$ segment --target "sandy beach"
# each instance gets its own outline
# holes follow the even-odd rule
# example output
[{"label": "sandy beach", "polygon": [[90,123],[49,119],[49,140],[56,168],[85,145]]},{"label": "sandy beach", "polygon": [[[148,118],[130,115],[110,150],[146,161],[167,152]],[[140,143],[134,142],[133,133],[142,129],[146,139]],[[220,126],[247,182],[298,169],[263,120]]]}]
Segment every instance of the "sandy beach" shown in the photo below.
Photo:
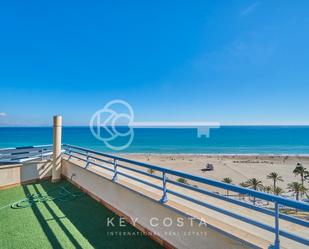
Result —
[{"label": "sandy beach", "polygon": [[[262,181],[264,185],[271,185],[273,184],[272,180],[267,179],[266,176],[271,172],[278,172],[282,177],[284,181],[282,182],[278,182],[277,185],[286,191],[287,184],[294,181],[300,181],[300,176],[294,176],[293,171],[297,163],[302,163],[303,166],[309,169],[309,156],[297,155],[215,155],[209,155],[205,154],[201,155],[185,154],[122,154],[121,156],[139,161],[146,162],[151,164],[185,172],[195,175],[209,178],[220,181],[225,177],[230,177],[235,185],[254,177]],[[205,167],[208,162],[214,166],[214,170],[205,172],[201,171]],[[309,184],[306,182],[307,188]]]}]

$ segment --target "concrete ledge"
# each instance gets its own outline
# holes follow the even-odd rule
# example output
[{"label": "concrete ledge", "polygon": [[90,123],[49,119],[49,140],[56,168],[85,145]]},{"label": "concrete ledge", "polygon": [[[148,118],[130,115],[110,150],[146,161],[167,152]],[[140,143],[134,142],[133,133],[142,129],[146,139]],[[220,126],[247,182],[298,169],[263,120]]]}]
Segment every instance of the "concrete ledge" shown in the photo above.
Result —
[{"label": "concrete ledge", "polygon": [[0,171],[1,169],[14,168],[22,166],[22,164],[21,163],[15,164],[16,163],[12,164],[2,164],[4,163],[0,164]]},{"label": "concrete ledge", "polygon": [[136,228],[141,232],[148,236],[155,241],[165,248],[170,249],[174,249],[177,247],[175,247],[168,242],[164,240],[137,222],[133,223],[131,218],[121,211],[109,204],[101,198],[94,194],[89,191],[70,178],[65,175],[62,174],[62,177],[74,185],[82,191],[101,204],[107,208],[120,217],[124,218],[127,222]]},{"label": "concrete ledge", "polygon": [[34,179],[21,182],[7,185],[3,186],[0,186],[0,190],[2,190],[14,187],[28,184],[37,183],[43,180],[46,180],[51,179],[51,176],[45,176],[47,177],[39,178]]},{"label": "concrete ledge", "polygon": [[51,172],[52,160],[35,160],[27,162],[20,164],[8,164],[0,166],[0,189],[2,189],[20,185],[23,184],[30,183],[37,180],[49,178],[51,176]]}]

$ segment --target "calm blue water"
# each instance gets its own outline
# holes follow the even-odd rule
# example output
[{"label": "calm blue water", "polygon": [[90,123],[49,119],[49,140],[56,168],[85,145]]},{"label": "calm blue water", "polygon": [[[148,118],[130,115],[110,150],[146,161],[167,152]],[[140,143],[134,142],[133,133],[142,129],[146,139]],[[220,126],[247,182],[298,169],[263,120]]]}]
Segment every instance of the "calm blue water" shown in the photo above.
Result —
[{"label": "calm blue water", "polygon": [[[143,153],[255,153],[296,154],[309,154],[309,126],[297,126],[299,127],[283,126],[234,126],[232,127],[226,126],[219,129],[212,129],[209,138],[197,138],[196,129],[135,129],[135,134],[133,142],[130,147],[122,152]],[[33,145],[47,144],[52,143],[52,128],[0,128],[0,148]],[[102,151],[111,151],[100,141],[95,139],[92,135],[88,127],[63,127],[63,142]]]}]

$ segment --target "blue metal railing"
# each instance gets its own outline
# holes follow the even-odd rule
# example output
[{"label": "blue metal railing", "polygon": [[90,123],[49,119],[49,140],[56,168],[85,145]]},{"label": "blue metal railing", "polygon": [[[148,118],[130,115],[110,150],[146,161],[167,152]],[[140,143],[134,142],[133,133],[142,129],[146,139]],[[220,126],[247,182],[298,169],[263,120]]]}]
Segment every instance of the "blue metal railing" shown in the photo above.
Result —
[{"label": "blue metal railing", "polygon": [[51,145],[39,145],[37,146],[25,146],[21,147],[9,148],[0,149],[0,162],[3,163],[21,163],[32,160],[37,159],[41,159],[49,157],[52,155],[53,146]]},{"label": "blue metal railing", "polygon": [[[160,202],[164,203],[168,201],[168,194],[173,195],[229,216],[263,229],[270,232],[274,233],[275,239],[273,246],[275,248],[280,248],[280,236],[282,236],[302,244],[309,246],[309,242],[308,238],[304,238],[292,233],[280,229],[279,219],[288,221],[295,224],[309,228],[309,222],[286,214],[280,213],[280,206],[285,206],[309,212],[309,204],[299,201],[294,200],[241,187],[189,174],[182,172],[161,167],[120,157],[72,145],[64,144],[65,154],[69,156],[86,162],[86,167],[90,164],[103,168],[113,173],[112,181],[117,181],[117,176],[121,175],[152,187],[162,191],[162,197]],[[274,217],[274,226],[271,226],[225,209],[210,204],[167,188],[167,183],[215,198]],[[274,203],[274,210],[261,207],[239,200],[231,198],[187,184],[168,179],[169,175],[187,179],[219,188],[261,199]],[[162,181],[162,185],[159,186],[131,175],[118,171],[118,167],[124,169],[150,177]],[[122,164],[124,163],[157,171],[162,173],[162,177],[134,168]],[[112,169],[98,162],[110,164],[113,168]],[[106,160],[101,157],[109,158],[111,161]]]}]

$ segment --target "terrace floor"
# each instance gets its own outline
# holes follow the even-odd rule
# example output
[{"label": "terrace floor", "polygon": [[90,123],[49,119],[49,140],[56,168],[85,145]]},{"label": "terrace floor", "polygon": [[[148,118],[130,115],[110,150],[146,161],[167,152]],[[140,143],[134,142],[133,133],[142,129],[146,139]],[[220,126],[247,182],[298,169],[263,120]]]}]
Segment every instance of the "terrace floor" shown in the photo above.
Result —
[{"label": "terrace floor", "polygon": [[[162,248],[158,244],[127,223],[125,226],[120,226],[118,216],[100,204],[68,182],[63,180],[59,183],[53,184],[48,181],[43,181],[39,183],[20,186],[0,191],[0,249],[15,248],[145,248],[149,249],[154,248]],[[31,194],[40,194],[45,195],[47,193],[56,199],[36,203],[28,207],[15,209],[11,208],[11,204],[25,198]],[[107,226],[107,218],[113,218],[115,227]],[[67,191],[71,192],[72,194],[67,193]]]}]

